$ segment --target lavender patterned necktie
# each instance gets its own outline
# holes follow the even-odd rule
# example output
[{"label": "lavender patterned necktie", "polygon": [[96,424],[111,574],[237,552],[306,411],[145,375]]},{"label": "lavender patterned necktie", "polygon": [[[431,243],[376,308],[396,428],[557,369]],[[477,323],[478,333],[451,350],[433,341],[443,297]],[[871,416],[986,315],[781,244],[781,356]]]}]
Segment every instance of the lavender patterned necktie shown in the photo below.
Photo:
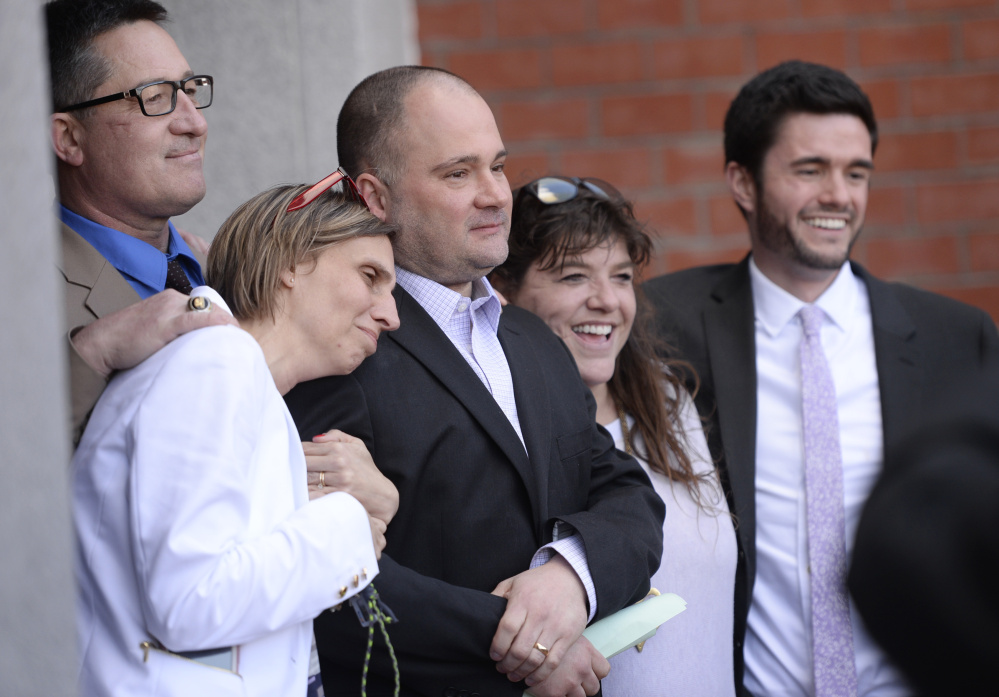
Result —
[{"label": "lavender patterned necktie", "polygon": [[846,566],[843,478],[836,396],[831,374],[821,343],[820,334],[824,312],[815,306],[805,305],[799,312],[804,336],[800,347],[809,565],[812,609],[813,659],[816,697],[851,697],[857,695],[857,682],[849,604],[845,586]]}]

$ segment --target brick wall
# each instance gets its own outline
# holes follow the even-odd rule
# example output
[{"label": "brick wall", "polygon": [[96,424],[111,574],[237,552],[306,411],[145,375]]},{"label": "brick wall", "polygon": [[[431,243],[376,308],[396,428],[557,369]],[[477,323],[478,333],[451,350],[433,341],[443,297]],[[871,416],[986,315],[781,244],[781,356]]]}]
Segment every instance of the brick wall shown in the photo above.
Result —
[{"label": "brick wall", "polygon": [[789,57],[815,61],[844,69],[865,88],[874,104],[881,132],[866,228],[853,256],[881,276],[910,282],[984,307],[999,321],[999,0],[418,0],[419,32],[424,64],[447,68],[467,78],[491,104],[510,154],[508,171],[513,186],[547,172],[601,177],[615,184],[637,203],[637,212],[658,234],[658,255],[649,274],[744,256],[748,234],[724,184],[721,139],[722,117],[737,89],[752,75]]}]

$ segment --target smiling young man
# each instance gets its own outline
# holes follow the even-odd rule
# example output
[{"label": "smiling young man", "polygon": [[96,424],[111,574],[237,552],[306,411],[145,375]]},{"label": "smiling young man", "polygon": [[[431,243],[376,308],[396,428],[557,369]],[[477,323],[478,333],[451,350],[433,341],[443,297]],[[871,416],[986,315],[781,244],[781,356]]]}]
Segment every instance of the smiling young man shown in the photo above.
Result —
[{"label": "smiling young man", "polygon": [[210,76],[195,76],[173,40],[159,24],[167,19],[164,7],[150,0],[54,0],[45,6],[49,49],[53,110],[50,127],[57,168],[62,251],[60,269],[66,281],[66,314],[74,443],[112,372],[134,366],[177,336],[198,327],[236,322],[224,311],[188,312],[184,293],[203,283],[199,260],[168,220],[188,211],[206,195],[202,166],[208,127],[201,110],[211,105],[214,83]]},{"label": "smiling young man", "polygon": [[[378,352],[350,376],[302,383],[286,397],[303,437],[334,427],[364,440],[380,470],[398,486],[401,506],[386,535],[388,542],[380,567],[379,592],[401,621],[389,629],[400,668],[403,695],[521,695],[527,682],[536,696],[595,694],[609,664],[580,634],[588,621],[614,612],[644,596],[661,552],[662,505],[636,461],[614,449],[613,440],[594,420],[595,404],[566,348],[539,318],[517,307],[502,308],[485,275],[506,259],[512,196],[504,171],[506,151],[489,106],[464,80],[443,70],[405,65],[369,76],[352,91],[339,115],[337,144],[341,163],[356,180],[373,214],[399,227],[394,238],[400,330],[380,338]],[[358,624],[348,613],[326,614],[316,620],[316,633],[325,684],[355,689],[365,659]],[[391,694],[394,662],[376,645],[368,683],[369,694]]]},{"label": "smiling young man", "polygon": [[999,341],[993,321],[982,311],[928,292],[879,280],[848,259],[865,217],[878,132],[870,100],[847,75],[825,66],[792,61],[765,71],[745,85],[730,106],[725,122],[726,177],[734,199],[747,221],[752,253],[739,264],[696,268],[653,279],[644,288],[657,307],[660,333],[694,366],[700,379],[697,407],[710,424],[709,441],[738,523],[739,561],[736,582],[734,644],[737,690],[758,695],[909,695],[911,691],[866,634],[845,593],[845,571],[860,510],[885,461],[899,441],[955,382],[999,358]]}]

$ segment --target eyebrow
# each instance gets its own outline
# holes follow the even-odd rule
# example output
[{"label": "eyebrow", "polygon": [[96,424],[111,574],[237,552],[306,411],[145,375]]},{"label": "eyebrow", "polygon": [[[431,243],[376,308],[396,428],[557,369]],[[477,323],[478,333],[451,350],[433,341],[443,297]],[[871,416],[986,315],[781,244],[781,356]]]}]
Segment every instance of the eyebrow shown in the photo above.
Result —
[{"label": "eyebrow", "polygon": [[[567,268],[590,268],[590,266],[577,258],[566,258],[561,264],[552,268],[555,269],[563,270]],[[630,269],[636,268],[636,264],[633,261],[629,260],[627,261],[612,265],[611,268],[616,270],[632,268]]]},{"label": "eyebrow", "polygon": [[[478,164],[482,161],[478,155],[470,154],[456,156],[437,165],[431,169],[431,172],[436,172],[447,169],[454,166],[462,164]],[[504,149],[498,152],[493,161],[498,160],[507,156],[508,151]]]},{"label": "eyebrow", "polygon": [[190,68],[177,80],[172,80],[166,77],[156,77],[138,82],[133,89],[155,83],[162,82],[179,82],[194,76],[196,74]]},{"label": "eyebrow", "polygon": [[[807,156],[795,160],[790,163],[792,167],[808,164],[815,164],[827,166],[831,164],[830,159],[817,156]],[[848,167],[859,167],[871,170],[875,169],[872,161],[868,159],[856,159],[849,163]]]}]

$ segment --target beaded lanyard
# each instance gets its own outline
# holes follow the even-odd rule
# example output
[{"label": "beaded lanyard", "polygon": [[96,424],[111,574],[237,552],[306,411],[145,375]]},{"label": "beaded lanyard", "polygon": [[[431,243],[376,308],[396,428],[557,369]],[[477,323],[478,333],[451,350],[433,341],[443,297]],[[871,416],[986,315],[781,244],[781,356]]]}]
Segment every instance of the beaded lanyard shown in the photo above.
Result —
[{"label": "beaded lanyard", "polygon": [[400,690],[400,674],[397,659],[385,625],[398,621],[391,609],[381,600],[373,584],[369,584],[364,590],[350,600],[350,604],[356,613],[361,625],[368,628],[368,637],[361,682],[361,697],[366,697],[366,684],[373,647],[375,625],[378,625],[384,638],[392,663],[395,682],[394,697],[398,697]]}]

